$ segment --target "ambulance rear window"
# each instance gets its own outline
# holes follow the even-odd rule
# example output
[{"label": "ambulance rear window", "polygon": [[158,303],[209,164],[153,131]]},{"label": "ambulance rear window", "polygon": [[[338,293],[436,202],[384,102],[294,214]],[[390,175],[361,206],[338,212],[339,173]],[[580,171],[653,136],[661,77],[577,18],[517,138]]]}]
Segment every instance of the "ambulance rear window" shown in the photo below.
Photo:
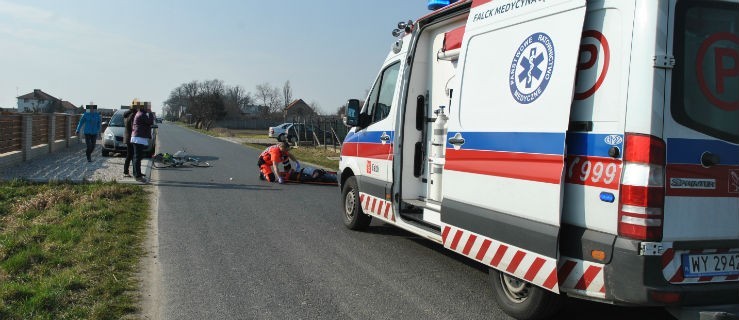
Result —
[{"label": "ambulance rear window", "polygon": [[739,3],[679,1],[676,9],[675,30],[675,56],[676,64],[673,75],[672,101],[671,114],[677,122],[692,129],[717,138],[739,144]]}]

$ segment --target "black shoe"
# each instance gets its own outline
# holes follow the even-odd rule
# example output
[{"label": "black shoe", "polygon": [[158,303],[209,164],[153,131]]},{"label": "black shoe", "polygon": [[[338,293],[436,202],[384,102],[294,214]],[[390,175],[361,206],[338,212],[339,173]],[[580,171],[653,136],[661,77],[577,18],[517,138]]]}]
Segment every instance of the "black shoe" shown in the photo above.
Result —
[{"label": "black shoe", "polygon": [[128,178],[132,177],[129,173],[124,173],[123,176],[126,177],[130,177]]},{"label": "black shoe", "polygon": [[265,178],[263,174],[261,172],[259,175],[259,179],[261,180],[265,180]]}]

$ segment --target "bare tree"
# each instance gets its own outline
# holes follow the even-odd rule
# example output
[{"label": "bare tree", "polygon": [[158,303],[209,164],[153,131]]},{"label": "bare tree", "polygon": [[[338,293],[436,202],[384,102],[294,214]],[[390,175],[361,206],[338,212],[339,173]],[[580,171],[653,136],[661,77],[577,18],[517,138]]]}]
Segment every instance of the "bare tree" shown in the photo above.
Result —
[{"label": "bare tree", "polygon": [[273,88],[272,89],[272,93],[270,96],[270,100],[268,104],[269,108],[272,113],[281,113],[284,111],[282,107],[283,104],[282,99],[279,88],[275,87]]},{"label": "bare tree", "polygon": [[320,110],[320,105],[316,100],[312,100],[309,104],[309,105],[313,111],[316,115],[321,115],[322,113]]},{"label": "bare tree", "polygon": [[228,115],[234,117],[240,116],[247,106],[252,103],[252,98],[249,92],[248,92],[242,87],[237,85],[233,87],[226,87],[224,98],[225,110]]},{"label": "bare tree", "polygon": [[176,109],[185,111],[178,111],[178,116],[182,116],[182,113],[189,114],[192,118],[188,120],[194,121],[197,128],[210,129],[215,120],[222,118],[225,114],[225,106],[224,102],[225,86],[221,80],[214,79],[202,82],[194,81],[180,85],[171,92],[169,97],[164,104],[170,112]]},{"label": "bare tree", "polygon": [[336,110],[334,114],[337,116],[343,116],[345,114],[346,110],[346,108],[347,104],[343,104]]},{"label": "bare tree", "polygon": [[255,94],[257,102],[266,107],[262,110],[265,114],[270,112],[269,108],[269,104],[271,100],[272,93],[273,95],[273,90],[270,84],[265,82],[256,86]]},{"label": "bare tree", "polygon": [[283,110],[287,108],[287,107],[292,101],[292,90],[289,79],[284,84],[282,89],[283,105]]},{"label": "bare tree", "polygon": [[272,87],[269,83],[263,83],[256,86],[256,93],[255,93],[257,101],[266,107],[266,113],[275,113],[280,111],[281,101],[279,90],[280,89]]}]

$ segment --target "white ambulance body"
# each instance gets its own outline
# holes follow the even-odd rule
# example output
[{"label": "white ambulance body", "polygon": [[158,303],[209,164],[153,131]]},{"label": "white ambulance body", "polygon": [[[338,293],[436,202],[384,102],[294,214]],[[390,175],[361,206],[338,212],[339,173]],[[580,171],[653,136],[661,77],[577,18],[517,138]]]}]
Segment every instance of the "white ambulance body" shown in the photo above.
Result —
[{"label": "white ambulance body", "polygon": [[442,8],[408,25],[388,56],[363,106],[350,99],[346,124],[353,126],[343,145],[340,170],[345,225],[355,230],[367,227],[372,218],[403,228],[490,267],[496,300],[503,310],[516,318],[536,318],[552,314],[562,294],[609,303],[642,306],[665,306],[677,312],[730,309],[739,303],[739,1],[635,0],[466,0]]}]

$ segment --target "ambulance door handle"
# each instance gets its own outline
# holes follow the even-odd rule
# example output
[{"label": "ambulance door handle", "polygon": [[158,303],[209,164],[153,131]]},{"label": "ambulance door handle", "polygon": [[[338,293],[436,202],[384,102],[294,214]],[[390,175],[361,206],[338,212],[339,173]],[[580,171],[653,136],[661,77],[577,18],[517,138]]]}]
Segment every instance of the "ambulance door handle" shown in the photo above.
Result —
[{"label": "ambulance door handle", "polygon": [[448,139],[448,142],[453,146],[455,150],[459,150],[461,147],[465,142],[465,140],[461,134],[462,133],[457,132],[454,136]]},{"label": "ambulance door handle", "polygon": [[390,136],[386,133],[382,132],[384,133],[380,136],[380,140],[382,140],[384,142],[388,142],[390,140]]},{"label": "ambulance door handle", "polygon": [[710,167],[716,165],[720,163],[720,157],[708,151],[705,151],[701,156],[701,165],[704,167]]}]

